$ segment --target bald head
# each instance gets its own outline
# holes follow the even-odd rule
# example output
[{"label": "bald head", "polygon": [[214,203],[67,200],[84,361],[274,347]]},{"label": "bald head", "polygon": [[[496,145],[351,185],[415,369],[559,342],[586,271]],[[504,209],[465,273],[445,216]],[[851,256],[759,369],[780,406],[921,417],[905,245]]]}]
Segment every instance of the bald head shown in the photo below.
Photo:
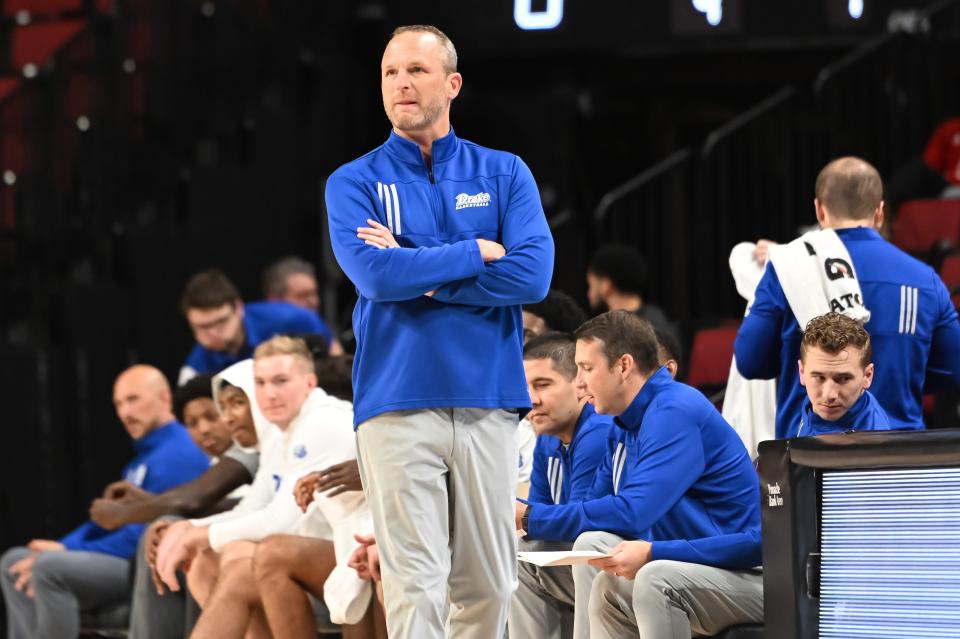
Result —
[{"label": "bald head", "polygon": [[114,385],[114,405],[119,418],[133,439],[140,439],[157,427],[173,420],[171,396],[171,391],[168,383],[161,371],[149,365],[136,365],[120,373]]},{"label": "bald head", "polygon": [[846,221],[869,221],[881,207],[883,195],[883,184],[878,171],[866,161],[856,157],[841,157],[831,162],[822,169],[816,181],[815,194],[819,204],[831,218]]}]

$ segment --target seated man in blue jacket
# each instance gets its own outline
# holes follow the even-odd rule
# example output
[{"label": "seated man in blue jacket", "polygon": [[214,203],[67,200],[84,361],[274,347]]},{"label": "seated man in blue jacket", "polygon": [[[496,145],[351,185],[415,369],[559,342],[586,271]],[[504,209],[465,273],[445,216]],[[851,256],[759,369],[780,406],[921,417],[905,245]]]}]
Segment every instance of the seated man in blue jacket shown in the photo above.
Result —
[{"label": "seated man in blue jacket", "polygon": [[[130,590],[130,560],[135,553],[144,524],[130,524],[110,531],[88,521],[57,541],[36,539],[25,547],[12,548],[2,558],[2,587],[7,610],[9,639],[74,639],[79,633],[81,612],[92,611],[127,600]],[[114,385],[114,404],[118,415],[133,441],[138,455],[123,470],[124,479],[137,487],[153,492],[161,492],[197,477],[209,468],[209,459],[192,441],[185,427],[174,419],[171,409],[171,393],[167,381],[158,369],[138,364],[120,374]]]},{"label": "seated man in blue jacket", "polygon": [[283,301],[266,301],[244,304],[236,287],[222,271],[211,269],[194,274],[187,283],[179,303],[196,341],[179,374],[177,385],[181,385],[197,374],[216,373],[237,362],[251,357],[255,348],[261,343],[279,334],[297,337],[320,336],[328,350],[333,344],[333,333],[316,313]]},{"label": "seated man in blue jacket", "polygon": [[[549,332],[529,340],[524,348],[524,368],[532,405],[528,418],[537,434],[528,502],[543,504],[564,504],[581,501],[589,490],[603,458],[612,421],[610,417],[598,415],[582,396],[576,385],[575,341],[571,333]],[[569,567],[542,568],[522,561],[519,565],[519,585],[513,596],[509,617],[510,637],[561,637],[561,626],[569,628],[572,623],[574,592],[572,574]],[[547,541],[528,536],[520,544],[520,550],[570,550],[574,539]],[[518,503],[520,518],[527,507]]]},{"label": "seated man in blue jacket", "polygon": [[799,375],[801,384],[805,387],[808,398],[787,437],[796,437],[857,430],[888,430],[892,428],[886,413],[868,389],[874,377],[870,336],[859,322],[840,313],[828,313],[811,320],[806,326],[800,346]]},{"label": "seated man in blue jacket", "polygon": [[[616,415],[615,424],[624,433],[611,461],[612,474],[600,469],[588,500],[562,505],[531,504],[527,520],[530,535],[554,539],[577,538],[574,548],[612,553],[606,561],[574,566],[575,604],[574,637],[624,636],[625,628],[645,638],[690,637],[692,633],[711,635],[730,625],[758,620],[762,617],[762,577],[749,569],[761,563],[759,490],[755,472],[741,439],[700,392],[673,380],[667,370],[658,365],[657,340],[651,325],[627,311],[611,311],[587,322],[576,331],[578,376],[598,414]],[[716,591],[699,589],[699,576],[721,578],[734,587]],[[631,590],[645,603],[643,608],[631,607]],[[628,582],[647,561],[651,568]],[[699,607],[688,622],[686,605]],[[601,569],[624,575],[596,577]],[[588,609],[593,587],[597,604]],[[674,585],[658,589],[663,582]]]}]

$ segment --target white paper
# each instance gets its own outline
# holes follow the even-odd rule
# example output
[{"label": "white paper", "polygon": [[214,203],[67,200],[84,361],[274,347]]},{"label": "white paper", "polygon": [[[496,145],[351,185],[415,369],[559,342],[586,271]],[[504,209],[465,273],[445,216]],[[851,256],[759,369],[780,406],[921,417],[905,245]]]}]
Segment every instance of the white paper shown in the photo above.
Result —
[{"label": "white paper", "polygon": [[610,555],[596,551],[571,551],[522,551],[518,552],[518,559],[542,567],[563,566],[579,564],[585,564],[591,559],[609,557]]}]

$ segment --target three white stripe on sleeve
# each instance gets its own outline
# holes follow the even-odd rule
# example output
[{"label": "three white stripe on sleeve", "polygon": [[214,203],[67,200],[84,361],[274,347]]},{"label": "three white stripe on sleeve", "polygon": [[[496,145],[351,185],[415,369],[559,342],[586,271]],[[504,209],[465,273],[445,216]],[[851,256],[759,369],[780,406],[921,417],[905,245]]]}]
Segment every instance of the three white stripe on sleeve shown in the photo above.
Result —
[{"label": "three white stripe on sleeve", "polygon": [[377,189],[378,195],[381,205],[385,207],[385,212],[387,220],[387,226],[391,233],[398,235],[402,234],[401,227],[400,208],[396,185],[392,184],[387,185],[377,181]]},{"label": "three white stripe on sleeve", "polygon": [[626,453],[623,442],[619,442],[613,456],[612,463],[612,471],[613,475],[612,480],[614,494],[618,494],[620,480],[626,457]]},{"label": "three white stripe on sleeve", "polygon": [[[548,482],[550,486],[551,496],[555,504],[559,504],[562,495],[563,473],[563,467],[560,459],[556,457],[551,457],[547,459],[547,472]],[[619,442],[613,456],[611,465],[613,490],[614,494],[618,494],[619,484],[626,459],[626,451],[623,442]]]},{"label": "three white stripe on sleeve", "polygon": [[551,492],[551,498],[555,504],[559,504],[562,496],[563,472],[563,467],[559,458],[552,457],[547,459],[548,463],[547,474]]},{"label": "three white stripe on sleeve", "polygon": [[900,301],[899,332],[902,334],[906,333],[915,334],[916,330],[918,303],[918,288],[902,285],[900,286]]}]

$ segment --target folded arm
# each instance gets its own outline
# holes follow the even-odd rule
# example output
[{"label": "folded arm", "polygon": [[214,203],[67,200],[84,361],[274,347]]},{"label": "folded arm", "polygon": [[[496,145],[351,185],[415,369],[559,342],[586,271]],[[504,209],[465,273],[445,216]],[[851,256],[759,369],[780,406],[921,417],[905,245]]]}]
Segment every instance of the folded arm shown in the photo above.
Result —
[{"label": "folded arm", "polygon": [[449,282],[476,276],[485,269],[476,240],[467,240],[437,247],[406,248],[402,247],[383,250],[367,243],[357,235],[359,230],[368,226],[367,219],[377,219],[379,214],[370,196],[359,184],[348,178],[335,173],[328,180],[325,194],[331,243],[338,263],[363,296],[371,300],[383,302],[415,299]]}]

